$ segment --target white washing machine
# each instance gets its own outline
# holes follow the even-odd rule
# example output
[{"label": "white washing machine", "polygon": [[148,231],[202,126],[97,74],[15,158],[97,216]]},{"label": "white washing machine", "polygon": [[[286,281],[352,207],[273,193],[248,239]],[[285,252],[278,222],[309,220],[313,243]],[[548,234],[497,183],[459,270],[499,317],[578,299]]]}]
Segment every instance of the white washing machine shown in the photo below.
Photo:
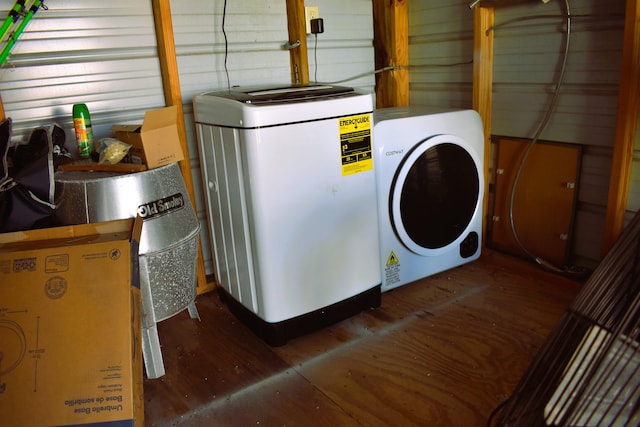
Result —
[{"label": "white washing machine", "polygon": [[380,259],[382,270],[382,288],[383,292],[474,260],[480,256],[481,247],[484,182],[484,139],[480,116],[473,110],[438,112],[421,107],[377,109],[374,118],[374,161],[376,167],[380,237]]},{"label": "white washing machine", "polygon": [[377,204],[372,155],[372,96],[347,87],[307,85],[299,86],[236,88],[226,91],[205,93],[194,98],[195,118],[217,279],[222,286],[222,295],[232,311],[270,345],[281,345],[291,338],[343,319],[367,308],[379,306],[381,289],[377,219]]}]

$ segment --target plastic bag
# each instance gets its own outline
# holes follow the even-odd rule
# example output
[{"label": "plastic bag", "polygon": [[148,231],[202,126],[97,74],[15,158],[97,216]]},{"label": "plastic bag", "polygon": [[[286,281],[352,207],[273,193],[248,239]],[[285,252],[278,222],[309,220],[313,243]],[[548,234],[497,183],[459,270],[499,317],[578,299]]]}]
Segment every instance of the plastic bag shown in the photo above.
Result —
[{"label": "plastic bag", "polygon": [[99,157],[98,164],[113,165],[119,163],[128,153],[131,147],[132,146],[119,140],[112,138],[105,138],[100,140],[99,149]]}]

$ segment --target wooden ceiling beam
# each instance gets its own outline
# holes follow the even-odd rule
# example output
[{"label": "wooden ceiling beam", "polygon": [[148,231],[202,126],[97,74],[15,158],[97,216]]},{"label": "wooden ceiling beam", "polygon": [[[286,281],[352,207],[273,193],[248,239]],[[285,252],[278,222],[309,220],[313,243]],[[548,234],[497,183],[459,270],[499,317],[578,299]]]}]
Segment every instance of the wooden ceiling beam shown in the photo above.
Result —
[{"label": "wooden ceiling beam", "polygon": [[[482,120],[484,132],[484,154],[485,162],[484,179],[485,183],[483,205],[484,212],[489,212],[489,199],[490,166],[491,146],[492,100],[493,72],[494,34],[490,29],[494,26],[494,9],[487,7],[475,7],[474,12],[474,43],[472,108],[478,112]],[[487,219],[485,214],[483,218],[483,240],[486,240]]]},{"label": "wooden ceiling beam", "polygon": [[292,84],[309,84],[309,72],[308,57],[306,35],[306,22],[305,15],[304,0],[286,0],[286,5],[288,26],[289,46],[297,46],[290,49],[290,61]]},{"label": "wooden ceiling beam", "polygon": [[376,108],[404,106],[409,106],[409,73],[408,66],[409,62],[408,47],[408,5],[406,0],[373,0],[374,37],[375,59],[375,69],[379,70],[389,67],[403,67],[376,74]]}]

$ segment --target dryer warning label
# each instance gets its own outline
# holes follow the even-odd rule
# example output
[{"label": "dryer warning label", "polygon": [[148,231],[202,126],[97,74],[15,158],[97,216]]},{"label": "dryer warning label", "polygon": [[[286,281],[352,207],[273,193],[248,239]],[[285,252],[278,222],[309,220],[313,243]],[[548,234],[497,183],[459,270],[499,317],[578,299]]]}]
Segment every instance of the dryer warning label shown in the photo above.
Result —
[{"label": "dryer warning label", "polygon": [[371,130],[371,114],[362,114],[358,115],[345,117],[338,119],[341,150],[342,176],[345,176],[373,169]]},{"label": "dryer warning label", "polygon": [[397,264],[399,261],[397,257],[393,251],[392,251],[389,256],[386,264],[387,266]]},{"label": "dryer warning label", "polygon": [[384,270],[385,271],[385,275],[384,279],[386,286],[389,286],[400,281],[400,267],[399,260],[396,255],[393,251],[391,251],[386,263]]}]

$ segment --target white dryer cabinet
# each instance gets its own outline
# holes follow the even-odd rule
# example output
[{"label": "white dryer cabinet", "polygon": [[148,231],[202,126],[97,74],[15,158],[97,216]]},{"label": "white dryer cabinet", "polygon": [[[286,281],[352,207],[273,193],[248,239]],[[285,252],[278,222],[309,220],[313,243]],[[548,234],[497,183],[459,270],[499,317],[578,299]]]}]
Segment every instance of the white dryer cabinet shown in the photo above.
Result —
[{"label": "white dryer cabinet", "polygon": [[377,166],[377,186],[378,190],[382,279],[382,291],[386,292],[395,288],[478,259],[481,251],[484,184],[484,138],[480,115],[473,110],[443,111],[418,106],[382,109],[376,110],[374,130],[374,160]]},{"label": "white dryer cabinet", "polygon": [[372,96],[347,87],[313,85],[241,88],[201,94],[194,98],[195,117],[212,246],[214,254],[217,279],[223,288],[222,295],[229,308],[259,336],[272,346],[283,345],[287,340],[343,319],[368,308],[380,306],[381,281],[375,179],[372,156]]}]

